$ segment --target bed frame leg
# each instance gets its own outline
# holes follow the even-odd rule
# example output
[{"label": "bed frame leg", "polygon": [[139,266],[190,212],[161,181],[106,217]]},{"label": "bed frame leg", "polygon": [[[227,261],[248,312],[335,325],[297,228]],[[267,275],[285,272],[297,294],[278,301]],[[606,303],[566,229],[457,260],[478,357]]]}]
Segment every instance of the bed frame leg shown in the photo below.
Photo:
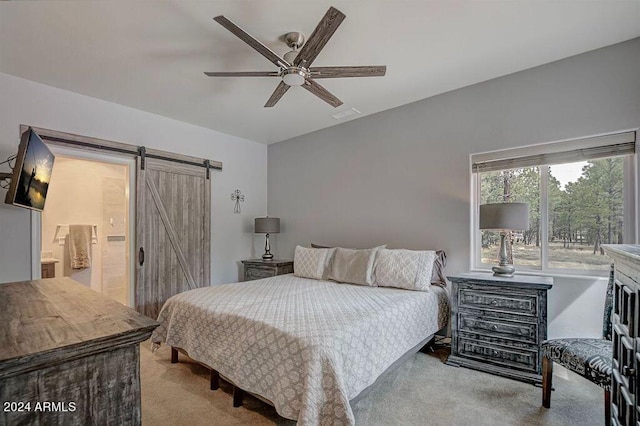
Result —
[{"label": "bed frame leg", "polygon": [[178,349],[174,347],[171,347],[171,363],[173,364],[178,363]]},{"label": "bed frame leg", "polygon": [[211,390],[215,390],[219,389],[219,372],[211,368],[210,373],[210,388]]},{"label": "bed frame leg", "polygon": [[427,348],[429,352],[434,353],[436,350],[436,340],[435,335],[427,344]]},{"label": "bed frame leg", "polygon": [[435,351],[435,335],[434,337],[421,348],[420,348],[419,352],[426,353],[424,354],[434,353]]},{"label": "bed frame leg", "polygon": [[244,391],[235,385],[233,387],[233,407],[238,407],[242,406],[242,402],[244,394]]}]

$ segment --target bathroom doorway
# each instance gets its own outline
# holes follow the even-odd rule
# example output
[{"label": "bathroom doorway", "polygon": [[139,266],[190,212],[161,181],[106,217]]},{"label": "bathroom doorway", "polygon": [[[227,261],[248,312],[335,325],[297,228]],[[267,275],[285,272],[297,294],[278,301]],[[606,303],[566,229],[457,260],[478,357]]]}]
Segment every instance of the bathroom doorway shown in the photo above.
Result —
[{"label": "bathroom doorway", "polygon": [[[222,163],[214,160],[86,136],[33,127],[56,156],[44,214],[35,211],[31,213],[31,250],[32,280],[44,276],[46,265],[41,263],[42,258],[53,257],[55,276],[66,275],[101,293],[116,298],[141,313],[155,319],[159,309],[169,297],[186,290],[210,285],[211,261],[211,177],[213,171],[222,171]],[[100,182],[88,183],[105,163],[124,166],[126,199],[127,204],[124,243],[121,231],[115,232],[112,228],[122,225],[109,212],[96,219],[74,216],[92,206],[105,200],[104,187]],[[71,255],[65,252],[66,240],[59,241],[65,231],[64,226],[60,227],[62,234],[55,235],[58,225],[68,225],[71,232],[71,225],[85,225],[83,235],[91,237],[90,248],[92,259],[100,258],[100,265],[90,264],[100,273],[71,267]],[[122,279],[115,279],[113,285],[108,282],[109,274],[122,277],[122,264],[118,260],[117,267],[103,257],[114,251],[103,252],[106,242],[126,247],[127,297],[123,300]],[[67,158],[73,165],[73,160],[87,160],[89,164],[80,175],[65,183],[56,186],[56,180],[64,178],[65,170],[58,175],[58,158]],[[58,208],[49,206],[56,204],[55,198],[68,200]],[[84,188],[76,196],[68,198],[77,187]],[[67,217],[51,218],[56,210]],[[96,196],[83,206],[88,193]],[[28,125],[21,125],[21,132],[27,131]]]},{"label": "bathroom doorway", "polygon": [[135,170],[131,160],[89,152],[53,147],[55,157],[55,171],[52,175],[47,198],[47,205],[41,216],[41,253],[42,277],[69,277],[102,294],[128,306],[133,305],[132,254],[133,223],[131,219],[134,203],[131,187]]}]

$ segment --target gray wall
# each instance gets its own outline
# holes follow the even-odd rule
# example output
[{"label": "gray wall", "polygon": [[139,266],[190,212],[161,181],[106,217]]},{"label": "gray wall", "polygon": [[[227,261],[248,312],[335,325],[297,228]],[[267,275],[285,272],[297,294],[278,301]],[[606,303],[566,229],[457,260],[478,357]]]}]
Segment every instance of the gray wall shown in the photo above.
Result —
[{"label": "gray wall", "polygon": [[[292,257],[296,244],[307,245],[311,242],[354,247],[368,247],[385,243],[391,248],[444,249],[448,255],[447,274],[468,270],[470,263],[470,154],[640,127],[640,38],[626,42],[464,88],[269,146],[268,153],[268,215],[282,218],[282,232],[273,238],[275,253],[280,257]],[[551,318],[550,335],[595,335],[600,330],[604,280],[557,279],[550,301]]]},{"label": "gray wall", "polygon": [[[215,284],[238,281],[238,265],[240,260],[253,257],[261,251],[261,242],[253,232],[253,217],[265,215],[266,207],[267,149],[265,145],[128,107],[45,85],[0,72],[0,161],[17,152],[19,140],[19,125],[23,124],[76,134],[149,147],[222,161],[224,171],[212,173],[211,282]],[[28,210],[4,204],[5,190],[0,188],[0,283],[31,279],[32,248],[31,215]],[[247,200],[242,206],[242,214],[234,214],[230,194],[236,189],[241,189]],[[10,171],[7,164],[0,166],[1,171]],[[41,236],[34,236],[36,242]],[[37,219],[40,214],[34,213]]]}]

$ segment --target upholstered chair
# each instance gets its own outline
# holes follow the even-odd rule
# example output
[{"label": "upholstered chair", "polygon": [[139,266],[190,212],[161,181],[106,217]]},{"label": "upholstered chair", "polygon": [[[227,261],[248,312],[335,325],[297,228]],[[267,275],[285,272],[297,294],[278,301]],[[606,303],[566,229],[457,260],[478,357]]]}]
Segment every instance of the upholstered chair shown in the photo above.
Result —
[{"label": "upholstered chair", "polygon": [[553,363],[557,363],[589,380],[604,389],[605,419],[605,425],[610,425],[610,396],[612,369],[612,320],[614,273],[614,268],[612,264],[606,292],[602,338],[568,338],[548,340],[542,343],[542,357],[543,376],[542,405],[546,408],[550,408],[550,404],[552,385]]}]

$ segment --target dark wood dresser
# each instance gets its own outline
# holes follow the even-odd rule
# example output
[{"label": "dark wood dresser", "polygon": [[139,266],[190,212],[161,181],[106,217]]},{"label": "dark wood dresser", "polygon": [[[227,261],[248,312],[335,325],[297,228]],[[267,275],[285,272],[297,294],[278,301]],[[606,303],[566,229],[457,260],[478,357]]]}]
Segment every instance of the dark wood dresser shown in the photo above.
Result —
[{"label": "dark wood dresser", "polygon": [[471,368],[535,384],[541,383],[542,379],[540,343],[547,338],[547,291],[552,287],[553,279],[549,277],[521,276],[517,275],[512,278],[497,277],[487,273],[467,273],[447,278],[452,282],[452,331],[451,353],[446,364]]},{"label": "dark wood dresser", "polygon": [[640,424],[640,362],[640,318],[639,314],[640,270],[640,245],[603,245],[604,252],[614,260],[615,268],[614,295],[612,339],[613,352],[611,394],[611,425],[635,425]]},{"label": "dark wood dresser", "polygon": [[0,425],[136,425],[141,424],[139,343],[147,339],[158,323],[66,277],[0,284]]},{"label": "dark wood dresser", "polygon": [[293,273],[293,261],[289,260],[276,260],[251,259],[247,260],[243,260],[242,262],[244,266],[244,281],[254,280],[271,277],[284,274]]}]

